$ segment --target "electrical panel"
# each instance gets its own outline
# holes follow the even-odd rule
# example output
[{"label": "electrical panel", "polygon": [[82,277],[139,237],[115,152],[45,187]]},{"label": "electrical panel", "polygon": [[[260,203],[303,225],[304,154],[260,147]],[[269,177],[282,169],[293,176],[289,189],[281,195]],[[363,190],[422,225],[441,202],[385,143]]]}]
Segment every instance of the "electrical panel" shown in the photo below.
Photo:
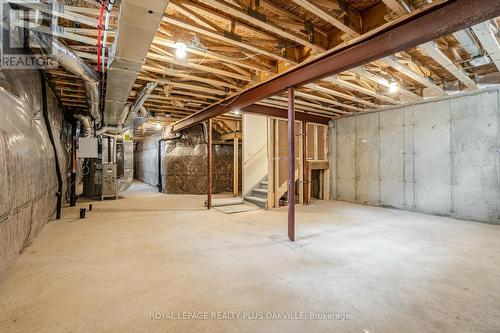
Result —
[{"label": "electrical panel", "polygon": [[98,139],[96,138],[90,138],[80,137],[78,140],[78,144],[77,157],[80,158],[97,158],[98,156]]}]

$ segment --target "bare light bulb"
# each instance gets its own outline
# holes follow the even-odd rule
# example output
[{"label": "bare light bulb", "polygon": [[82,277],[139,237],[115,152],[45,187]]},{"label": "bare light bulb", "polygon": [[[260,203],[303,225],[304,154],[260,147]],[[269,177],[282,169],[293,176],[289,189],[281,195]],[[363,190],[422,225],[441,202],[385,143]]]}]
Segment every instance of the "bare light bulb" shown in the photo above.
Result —
[{"label": "bare light bulb", "polygon": [[399,85],[397,81],[391,81],[389,84],[389,92],[392,93],[396,93],[399,89]]},{"label": "bare light bulb", "polygon": [[176,42],[175,45],[175,53],[177,58],[183,58],[186,56],[186,52],[187,46],[185,43],[181,42]]}]

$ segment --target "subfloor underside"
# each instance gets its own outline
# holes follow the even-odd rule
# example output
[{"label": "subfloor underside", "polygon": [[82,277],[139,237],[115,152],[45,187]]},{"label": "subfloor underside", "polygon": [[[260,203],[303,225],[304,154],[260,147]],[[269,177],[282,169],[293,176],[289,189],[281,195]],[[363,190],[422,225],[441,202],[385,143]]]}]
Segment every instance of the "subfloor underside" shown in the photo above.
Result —
[{"label": "subfloor underside", "polygon": [[[79,207],[63,210],[63,221],[49,223],[0,284],[0,332],[7,332],[317,332],[498,332],[500,325],[500,226],[491,225],[393,210],[329,201],[315,201],[308,207],[297,206],[297,241],[292,244],[286,238],[287,208],[228,214],[202,208],[203,196],[158,194],[144,184],[136,183],[123,199],[97,202],[84,220],[77,219]],[[199,319],[183,320],[195,312]]]}]

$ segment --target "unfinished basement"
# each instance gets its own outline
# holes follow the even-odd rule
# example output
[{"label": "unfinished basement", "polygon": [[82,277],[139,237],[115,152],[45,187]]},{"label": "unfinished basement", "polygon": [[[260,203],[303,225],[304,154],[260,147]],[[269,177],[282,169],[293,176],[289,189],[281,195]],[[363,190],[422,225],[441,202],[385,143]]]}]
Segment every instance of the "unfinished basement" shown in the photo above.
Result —
[{"label": "unfinished basement", "polygon": [[0,0],[1,27],[0,64],[0,332],[351,332],[355,333],[400,332],[500,332],[500,0]]}]

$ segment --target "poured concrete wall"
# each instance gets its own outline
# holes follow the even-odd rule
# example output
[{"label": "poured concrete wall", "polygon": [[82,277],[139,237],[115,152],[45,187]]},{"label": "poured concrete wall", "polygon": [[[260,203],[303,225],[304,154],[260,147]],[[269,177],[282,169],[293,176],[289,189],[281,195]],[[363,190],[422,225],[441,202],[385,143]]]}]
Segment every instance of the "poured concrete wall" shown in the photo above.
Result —
[{"label": "poured concrete wall", "polygon": [[474,93],[453,97],[337,120],[331,127],[330,149],[332,178],[331,189],[334,199],[377,206],[384,206],[492,223],[500,223],[500,168],[499,146],[500,132],[500,90],[490,89]]}]

